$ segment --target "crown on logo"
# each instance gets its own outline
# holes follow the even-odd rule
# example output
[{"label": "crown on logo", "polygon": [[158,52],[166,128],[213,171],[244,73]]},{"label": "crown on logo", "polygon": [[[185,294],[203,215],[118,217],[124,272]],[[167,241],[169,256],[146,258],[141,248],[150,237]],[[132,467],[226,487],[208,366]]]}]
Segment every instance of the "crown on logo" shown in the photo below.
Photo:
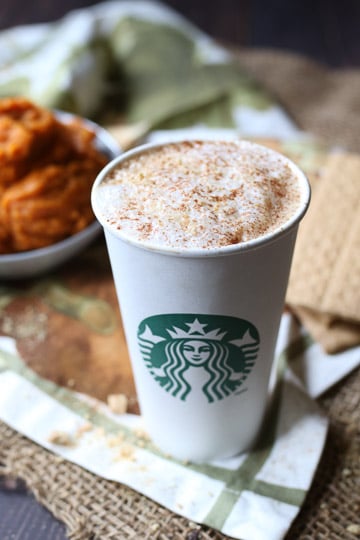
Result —
[{"label": "crown on logo", "polygon": [[219,328],[211,331],[207,332],[203,328],[209,325],[200,323],[196,317],[192,323],[185,323],[189,327],[188,331],[181,329],[175,326],[171,330],[167,329],[168,334],[174,339],[206,339],[210,340],[219,341],[224,337],[227,332],[221,332]]}]

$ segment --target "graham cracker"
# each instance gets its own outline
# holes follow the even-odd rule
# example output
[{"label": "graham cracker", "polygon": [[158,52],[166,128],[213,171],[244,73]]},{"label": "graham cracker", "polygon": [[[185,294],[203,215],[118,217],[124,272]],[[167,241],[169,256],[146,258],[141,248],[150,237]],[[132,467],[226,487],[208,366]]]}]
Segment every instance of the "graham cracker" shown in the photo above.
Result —
[{"label": "graham cracker", "polygon": [[350,322],[340,318],[308,308],[297,306],[292,306],[292,311],[294,314],[308,330],[316,342],[320,343],[325,351],[331,354],[337,353],[360,344],[360,323]]},{"label": "graham cracker", "polygon": [[[300,226],[287,293],[287,302],[329,353],[360,343],[360,327],[355,324],[360,322],[360,156],[353,153],[341,152],[329,155],[320,181],[315,192],[308,212]],[[347,322],[351,325],[350,329],[345,327]],[[340,333],[337,340],[336,327]],[[325,334],[331,330],[331,337]]]}]

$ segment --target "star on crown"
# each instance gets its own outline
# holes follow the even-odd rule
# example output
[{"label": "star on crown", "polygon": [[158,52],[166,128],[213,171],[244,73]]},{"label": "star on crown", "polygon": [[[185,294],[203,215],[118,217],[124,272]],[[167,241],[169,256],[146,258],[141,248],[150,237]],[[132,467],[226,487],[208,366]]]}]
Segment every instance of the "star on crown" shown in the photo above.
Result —
[{"label": "star on crown", "polygon": [[167,329],[168,334],[174,339],[207,339],[211,340],[220,341],[224,337],[227,332],[221,332],[219,328],[208,332],[205,331],[205,327],[209,324],[202,324],[196,317],[192,323],[184,323],[189,327],[188,331],[179,328],[175,326],[171,329],[173,330]]}]

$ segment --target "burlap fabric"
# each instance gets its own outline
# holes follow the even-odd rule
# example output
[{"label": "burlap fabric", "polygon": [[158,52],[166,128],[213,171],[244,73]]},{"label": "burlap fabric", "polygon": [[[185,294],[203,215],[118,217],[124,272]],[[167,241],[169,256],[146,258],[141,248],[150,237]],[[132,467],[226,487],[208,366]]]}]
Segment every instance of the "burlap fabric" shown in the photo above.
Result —
[{"label": "burlap fabric", "polygon": [[306,58],[289,53],[268,50],[248,51],[244,50],[238,53],[239,60],[246,70],[271,91],[290,114],[298,126],[321,137],[327,144],[343,146],[352,151],[360,152],[360,71],[355,69],[346,69],[330,70],[325,67]]},{"label": "burlap fabric", "polygon": [[[221,540],[227,537],[205,527],[199,527],[161,507],[145,497],[121,485],[100,479],[76,466],[62,460],[24,438],[0,422],[0,472],[23,479],[41,503],[66,524],[69,538],[75,540],[140,539],[171,540]],[[327,444],[311,490],[302,509],[287,536],[287,540],[331,539],[348,540],[360,537],[360,392],[360,371],[356,371],[318,400],[327,412],[331,422]],[[276,95],[301,127],[322,136],[327,142],[343,145],[355,151],[360,149],[360,72],[352,71],[333,72],[308,60],[289,54],[264,51],[241,51],[238,56],[244,67]]]}]

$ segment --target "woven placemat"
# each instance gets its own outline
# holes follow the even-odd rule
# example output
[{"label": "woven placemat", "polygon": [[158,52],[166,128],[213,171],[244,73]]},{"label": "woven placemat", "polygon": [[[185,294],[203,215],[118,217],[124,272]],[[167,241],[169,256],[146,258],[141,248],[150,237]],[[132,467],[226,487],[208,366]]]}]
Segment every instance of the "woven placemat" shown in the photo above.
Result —
[{"label": "woven placemat", "polygon": [[244,49],[236,53],[242,66],[271,92],[272,92],[292,117],[297,125],[304,130],[320,136],[322,140],[332,146],[337,145],[344,147],[348,150],[360,151],[360,70],[347,68],[337,69],[329,69],[318,63],[296,54],[281,51],[256,49]]},{"label": "woven placemat", "polygon": [[[39,501],[67,526],[68,535],[71,540],[143,539],[166,540],[224,540],[226,536],[205,527],[201,528],[126,487],[97,477],[75,465],[62,460],[18,434],[0,422],[0,473],[23,479]],[[358,370],[318,400],[330,417],[330,427],[327,444],[312,486],[305,503],[285,540],[335,539],[347,540],[360,538],[360,429],[360,373]],[[264,51],[241,51],[238,58],[252,74],[275,94],[302,128],[323,136],[326,141],[345,146],[352,150],[360,149],[360,105],[359,85],[360,74],[354,71],[334,72],[307,60],[290,54]]]}]

